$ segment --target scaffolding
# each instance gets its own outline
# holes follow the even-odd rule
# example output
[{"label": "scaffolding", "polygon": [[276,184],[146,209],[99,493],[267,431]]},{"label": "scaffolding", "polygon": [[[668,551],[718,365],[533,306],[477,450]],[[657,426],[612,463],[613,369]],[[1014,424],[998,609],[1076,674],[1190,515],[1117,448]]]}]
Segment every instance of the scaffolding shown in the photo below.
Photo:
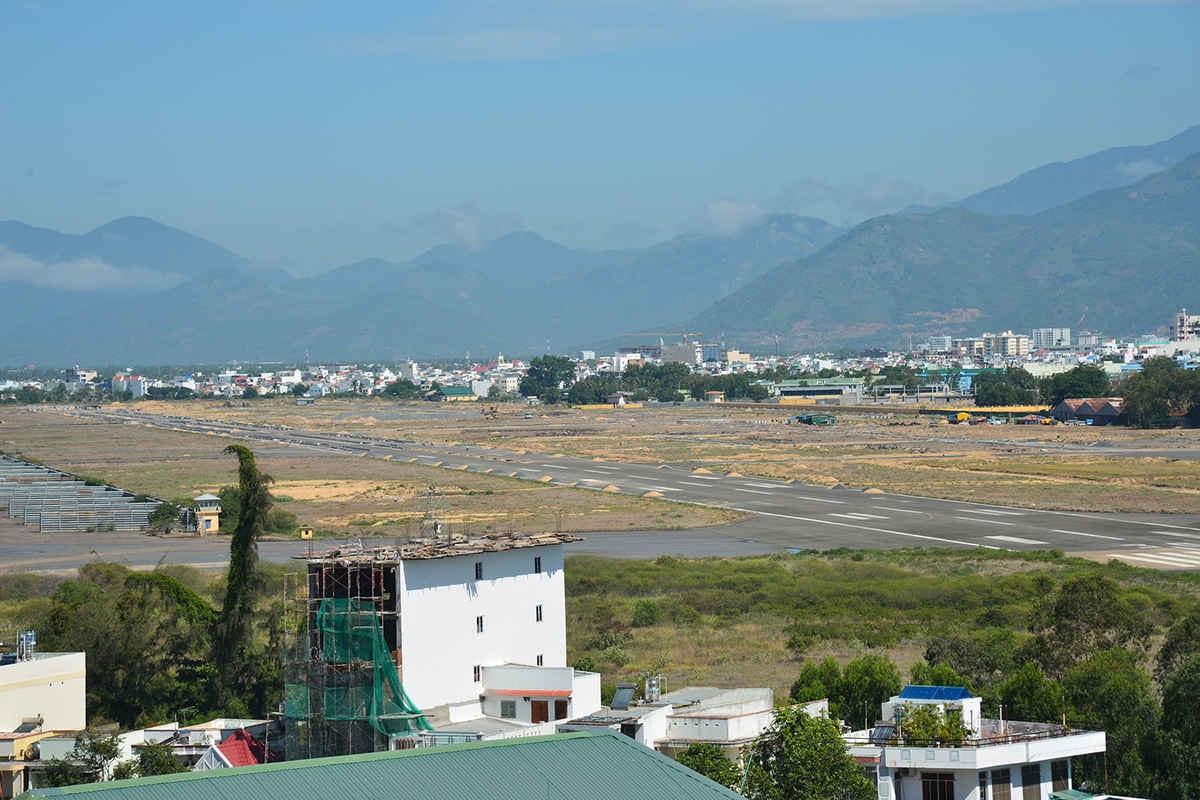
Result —
[{"label": "scaffolding", "polygon": [[352,557],[309,562],[306,585],[284,603],[287,610],[284,663],[285,688],[286,750],[288,760],[402,749],[415,746],[418,732],[432,729],[425,717],[412,703],[403,690],[398,607],[397,561],[381,559],[359,552]]}]

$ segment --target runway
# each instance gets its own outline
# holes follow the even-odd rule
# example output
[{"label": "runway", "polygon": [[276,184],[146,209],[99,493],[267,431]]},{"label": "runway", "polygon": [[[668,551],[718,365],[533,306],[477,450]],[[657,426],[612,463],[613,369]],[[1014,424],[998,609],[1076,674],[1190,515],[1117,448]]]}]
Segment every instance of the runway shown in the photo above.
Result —
[{"label": "runway", "polygon": [[[938,547],[1007,550],[1061,550],[1067,553],[1119,558],[1132,564],[1167,569],[1200,569],[1200,515],[1117,514],[1047,511],[808,485],[745,476],[709,474],[676,466],[592,460],[562,455],[531,454],[486,447],[413,442],[353,434],[339,434],[141,413],[132,411],[80,410],[78,416],[313,449],[352,456],[402,461],[445,469],[465,470],[590,490],[656,496],[665,500],[739,510],[753,516],[741,523],[705,529],[583,534],[583,541],[570,545],[569,552],[643,558],[666,554],[713,556],[840,548]],[[274,553],[272,544],[264,542],[264,557],[280,561],[292,554]]]}]

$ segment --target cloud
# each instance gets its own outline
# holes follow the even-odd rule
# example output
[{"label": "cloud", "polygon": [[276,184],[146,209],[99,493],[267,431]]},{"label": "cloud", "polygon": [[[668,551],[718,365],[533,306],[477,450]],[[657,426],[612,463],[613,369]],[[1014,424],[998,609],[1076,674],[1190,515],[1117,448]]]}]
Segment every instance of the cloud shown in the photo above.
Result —
[{"label": "cloud", "polygon": [[1135,161],[1127,162],[1123,162],[1117,165],[1116,169],[1118,173],[1124,177],[1134,180],[1138,180],[1158,172],[1164,171],[1167,167],[1151,159],[1141,159]]},{"label": "cloud", "polygon": [[155,291],[168,289],[182,282],[185,277],[136,267],[126,268],[115,267],[95,258],[86,258],[62,262],[44,262],[29,256],[0,247],[0,282],[18,282],[46,288],[82,291],[92,291],[104,289],[134,289],[146,291]]},{"label": "cloud", "polygon": [[761,221],[765,215],[764,211],[755,203],[741,203],[729,200],[717,200],[708,204],[707,209],[708,222],[713,231],[722,236],[732,236]]},{"label": "cloud", "polygon": [[843,183],[835,184],[816,178],[804,178],[788,183],[768,204],[771,209],[820,218],[837,225],[852,225],[872,217],[892,213],[913,205],[939,206],[955,198],[928,189],[904,179],[874,175],[869,175]]},{"label": "cloud", "polygon": [[484,211],[470,201],[419,213],[391,226],[390,229],[421,239],[430,244],[456,243],[474,250],[486,242],[508,233],[525,227],[517,214]]}]

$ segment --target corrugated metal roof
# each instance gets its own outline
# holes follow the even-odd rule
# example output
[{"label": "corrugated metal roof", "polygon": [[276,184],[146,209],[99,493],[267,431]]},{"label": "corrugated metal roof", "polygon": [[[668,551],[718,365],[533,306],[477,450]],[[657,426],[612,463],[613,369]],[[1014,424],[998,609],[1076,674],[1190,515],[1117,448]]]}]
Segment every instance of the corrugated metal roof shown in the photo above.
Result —
[{"label": "corrugated metal roof", "polygon": [[295,800],[299,797],[419,797],[423,800],[521,800],[533,797],[551,797],[557,800],[627,800],[634,797],[660,800],[732,800],[740,796],[666,757],[623,736],[612,734],[573,733],[391,752],[319,759],[65,787],[32,790],[26,798],[94,797],[98,800],[261,800]]},{"label": "corrugated metal roof", "polygon": [[900,699],[949,701],[965,699],[974,697],[969,691],[962,687],[914,685],[909,685],[904,687],[899,695]]}]

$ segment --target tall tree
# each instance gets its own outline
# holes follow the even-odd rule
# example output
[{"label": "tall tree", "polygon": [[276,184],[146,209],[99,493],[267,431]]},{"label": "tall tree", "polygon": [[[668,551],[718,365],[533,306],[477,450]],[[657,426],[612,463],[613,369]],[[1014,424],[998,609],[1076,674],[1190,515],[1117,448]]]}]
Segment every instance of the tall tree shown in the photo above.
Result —
[{"label": "tall tree", "polygon": [[239,465],[239,492],[240,506],[237,526],[232,535],[226,592],[222,610],[216,629],[216,663],[219,675],[218,702],[224,706],[234,697],[237,690],[248,685],[256,673],[256,650],[253,638],[254,604],[262,585],[257,570],[257,541],[263,534],[272,502],[267,486],[274,480],[258,470],[253,453],[242,445],[230,445],[223,452],[237,456]]},{"label": "tall tree", "polygon": [[731,788],[737,784],[740,778],[739,770],[733,762],[725,756],[720,747],[710,743],[697,743],[691,745],[677,756],[677,761],[693,770],[726,787]]},{"label": "tall tree", "polygon": [[1100,366],[1081,364],[1070,370],[1046,378],[1042,385],[1043,400],[1053,407],[1066,398],[1086,398],[1107,396],[1111,390],[1111,382],[1106,372]]},{"label": "tall tree", "polygon": [[561,390],[569,387],[574,382],[575,372],[574,362],[569,357],[546,355],[532,359],[526,373],[519,385],[519,392],[526,397],[537,396],[545,402],[554,403],[558,402]]},{"label": "tall tree", "polygon": [[771,727],[756,740],[750,751],[746,791],[746,796],[755,800],[871,800],[877,792],[850,755],[836,723],[826,719],[810,717],[797,707],[780,709]]}]

